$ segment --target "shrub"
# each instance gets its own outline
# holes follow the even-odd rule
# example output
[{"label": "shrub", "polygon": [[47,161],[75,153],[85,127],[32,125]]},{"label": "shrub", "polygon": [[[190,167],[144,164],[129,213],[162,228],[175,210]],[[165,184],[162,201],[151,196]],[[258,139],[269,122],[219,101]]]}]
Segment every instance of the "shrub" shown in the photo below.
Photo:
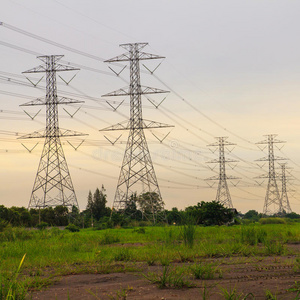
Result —
[{"label": "shrub", "polygon": [[267,224],[284,224],[286,223],[285,219],[276,217],[272,217],[268,218],[262,218],[259,220],[260,224],[264,225]]},{"label": "shrub", "polygon": [[8,222],[4,220],[0,219],[0,232],[3,232],[6,227],[8,226]]},{"label": "shrub", "polygon": [[44,222],[40,222],[42,223],[36,225],[36,228],[40,230],[44,230],[49,226],[48,223]]},{"label": "shrub", "polygon": [[133,232],[141,234],[145,234],[146,232],[145,228],[135,228],[133,231]]},{"label": "shrub", "polygon": [[77,226],[73,224],[69,224],[69,225],[65,227],[65,229],[70,231],[71,232],[79,232],[80,230],[81,229]]}]

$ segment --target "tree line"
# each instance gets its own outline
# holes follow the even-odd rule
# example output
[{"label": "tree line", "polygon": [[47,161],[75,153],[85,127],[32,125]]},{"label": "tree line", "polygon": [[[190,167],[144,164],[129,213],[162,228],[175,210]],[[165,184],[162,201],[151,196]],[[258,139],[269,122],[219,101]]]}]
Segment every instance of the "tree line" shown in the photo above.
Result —
[{"label": "tree line", "polygon": [[[28,210],[24,207],[6,207],[0,204],[0,228],[9,224],[12,226],[38,227],[41,223],[48,226],[66,226],[69,224],[73,224],[81,228],[88,227],[93,227],[99,229],[111,228],[117,226],[142,226],[153,224],[147,217],[147,213],[151,209],[146,205],[151,197],[152,205],[155,205],[155,199],[158,199],[156,194],[146,193],[138,196],[135,194],[132,195],[126,207],[122,212],[114,211],[107,206],[107,197],[105,189],[102,185],[101,189],[97,188],[93,194],[90,190],[87,197],[87,205],[85,210],[81,212],[74,205],[69,212],[68,208],[63,206],[49,207],[38,209],[32,209]],[[183,210],[179,210],[175,207],[170,210],[164,210],[160,212],[159,222],[176,225],[191,223],[204,226],[230,224],[237,222],[238,213],[233,209],[226,208],[217,201],[207,202],[202,201],[193,206],[189,206]],[[250,210],[243,215],[239,213],[239,216],[252,222],[258,221],[263,215],[254,210]],[[285,214],[285,217],[292,219],[299,219],[300,215],[295,213]]]}]

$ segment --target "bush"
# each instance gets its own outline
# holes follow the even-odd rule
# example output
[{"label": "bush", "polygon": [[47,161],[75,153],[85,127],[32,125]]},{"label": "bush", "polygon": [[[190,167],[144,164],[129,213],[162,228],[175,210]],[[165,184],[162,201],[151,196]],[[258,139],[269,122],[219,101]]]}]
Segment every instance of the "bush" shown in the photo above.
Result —
[{"label": "bush", "polygon": [[146,232],[145,228],[135,228],[133,231],[133,232],[141,234],[145,234]]},{"label": "bush", "polygon": [[0,232],[3,232],[6,227],[8,226],[8,222],[4,220],[0,219]]},{"label": "bush", "polygon": [[286,223],[285,219],[276,217],[272,217],[268,218],[261,218],[259,221],[259,223],[263,225],[270,224],[286,224]]},{"label": "bush", "polygon": [[44,222],[40,222],[42,223],[36,225],[36,228],[40,230],[44,230],[49,226],[48,223]]},{"label": "bush", "polygon": [[81,229],[77,226],[73,224],[69,224],[69,225],[65,227],[65,229],[70,231],[71,232],[79,232],[80,230]]}]

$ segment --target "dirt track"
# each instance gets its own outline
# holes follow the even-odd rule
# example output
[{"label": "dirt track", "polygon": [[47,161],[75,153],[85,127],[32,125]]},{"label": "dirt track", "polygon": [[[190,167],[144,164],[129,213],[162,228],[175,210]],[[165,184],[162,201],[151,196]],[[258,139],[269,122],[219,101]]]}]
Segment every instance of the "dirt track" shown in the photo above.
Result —
[{"label": "dirt track", "polygon": [[[147,299],[202,299],[204,284],[209,294],[208,299],[225,299],[221,294],[221,287],[226,288],[228,290],[236,288],[238,293],[245,295],[252,292],[256,299],[266,299],[265,295],[266,290],[270,290],[273,295],[277,295],[277,299],[296,299],[297,292],[287,291],[295,285],[295,282],[300,280],[300,273],[295,272],[294,267],[295,256],[287,256],[283,257],[242,257],[215,259],[207,259],[203,262],[217,262],[222,272],[222,278],[218,278],[210,280],[191,280],[197,286],[193,288],[176,289],[174,288],[158,288],[157,285],[151,283],[141,275],[141,273],[156,272],[162,272],[162,266],[155,266],[149,267],[144,265],[142,272],[136,273],[87,274],[65,276],[52,286],[46,290],[41,292],[34,292],[31,299],[57,299],[61,300],[68,299],[74,300],[79,299]],[[181,266],[184,264],[176,264],[176,266]],[[254,299],[250,297],[246,299]]]}]

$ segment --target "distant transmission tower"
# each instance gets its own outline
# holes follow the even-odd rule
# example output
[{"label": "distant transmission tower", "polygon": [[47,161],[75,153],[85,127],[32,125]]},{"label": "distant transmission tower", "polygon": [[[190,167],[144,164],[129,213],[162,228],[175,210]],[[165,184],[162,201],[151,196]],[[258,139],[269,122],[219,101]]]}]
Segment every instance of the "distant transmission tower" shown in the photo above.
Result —
[{"label": "distant transmission tower", "polygon": [[263,210],[263,214],[270,215],[284,212],[283,211],[283,207],[276,180],[277,175],[275,171],[275,160],[282,160],[285,158],[275,157],[274,154],[274,143],[285,143],[282,141],[277,140],[274,138],[278,135],[275,134],[265,135],[268,138],[265,140],[255,144],[266,144],[268,148],[268,157],[264,157],[256,161],[268,161],[269,165],[269,172],[265,175],[259,177],[262,178],[269,178],[268,183]]},{"label": "distant transmission tower", "polygon": [[20,106],[25,106],[46,105],[46,127],[45,131],[31,133],[20,138],[45,138],[44,146],[34,184],[28,208],[37,208],[54,207],[60,205],[64,206],[70,209],[74,206],[78,207],[78,203],[65,157],[60,139],[60,137],[74,136],[78,136],[83,134],[72,131],[59,129],[58,114],[58,104],[80,103],[83,102],[63,97],[59,99],[57,95],[56,76],[56,72],[61,71],[72,71],[77,69],[69,66],[65,66],[57,63],[64,55],[53,55],[49,56],[39,56],[38,58],[46,64],[32,69],[22,73],[46,73],[46,100],[39,99],[26,103]]},{"label": "distant transmission tower", "polygon": [[228,208],[233,208],[233,206],[228,186],[227,181],[227,179],[238,179],[237,177],[229,176],[226,175],[226,162],[237,162],[236,160],[226,159],[225,158],[225,146],[236,145],[234,144],[226,141],[227,137],[217,137],[218,141],[217,143],[209,145],[209,146],[218,147],[219,149],[219,159],[216,159],[209,162],[210,163],[218,163],[219,165],[219,175],[206,179],[209,180],[218,180],[218,188],[216,196],[216,201],[220,202],[222,205]]},{"label": "distant transmission tower", "polygon": [[113,209],[123,212],[127,208],[130,203],[130,198],[135,194],[138,196],[142,194],[148,193],[148,197],[145,197],[144,203],[139,203],[140,208],[147,219],[156,222],[159,212],[163,211],[164,205],[150,155],[144,132],[144,129],[148,129],[170,127],[169,125],[143,119],[142,110],[141,96],[145,94],[154,94],[168,92],[158,89],[149,87],[141,86],[140,79],[140,69],[139,60],[160,59],[165,57],[146,53],[141,51],[148,43],[132,43],[119,45],[129,52],[106,61],[110,63],[115,62],[130,61],[130,83],[129,88],[124,88],[103,96],[119,96],[130,95],[130,120],[104,129],[101,131],[114,130],[129,130],[129,135],[115,195],[113,205]]},{"label": "distant transmission tower", "polygon": [[289,201],[287,193],[286,182],[287,184],[286,171],[286,163],[282,163],[281,165],[280,163],[281,169],[281,174],[282,188],[281,199],[280,199],[282,207],[282,211],[287,212],[285,213],[290,213],[292,212]]}]

